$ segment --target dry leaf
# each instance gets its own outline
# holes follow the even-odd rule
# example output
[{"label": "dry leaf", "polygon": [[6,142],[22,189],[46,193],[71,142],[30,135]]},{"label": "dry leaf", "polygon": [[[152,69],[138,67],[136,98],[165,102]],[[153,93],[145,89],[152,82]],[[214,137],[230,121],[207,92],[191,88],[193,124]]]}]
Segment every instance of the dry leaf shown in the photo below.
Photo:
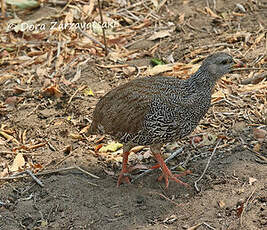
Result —
[{"label": "dry leaf", "polygon": [[58,88],[58,85],[53,85],[55,86],[51,86],[46,88],[42,91],[43,96],[52,97],[60,98],[62,95],[62,94]]},{"label": "dry leaf", "polygon": [[85,97],[86,96],[94,96],[94,94],[91,88],[88,88],[84,89],[83,93]]},{"label": "dry leaf", "polygon": [[253,146],[253,150],[256,152],[259,152],[261,147],[261,143],[256,143],[254,147]]},{"label": "dry leaf", "polygon": [[123,146],[123,144],[116,142],[111,142],[111,143],[107,145],[100,148],[99,151],[99,152],[103,153],[108,152],[114,152],[116,151]]},{"label": "dry leaf", "polygon": [[166,37],[171,36],[170,31],[168,30],[162,30],[164,31],[160,31],[155,33],[146,40],[156,40],[157,39]]},{"label": "dry leaf", "polygon": [[0,78],[0,85],[4,83],[8,80],[14,78],[15,78],[15,76],[7,74],[6,75],[2,75]]},{"label": "dry leaf", "polygon": [[131,152],[132,152],[136,153],[140,151],[146,147],[144,146],[137,146],[133,148],[132,147]]},{"label": "dry leaf", "polygon": [[167,71],[171,71],[173,67],[173,64],[167,64],[163,65],[157,65],[152,68],[149,68],[146,72],[145,74],[148,75],[153,76]]},{"label": "dry leaf", "polygon": [[225,205],[226,204],[222,201],[218,201],[218,204],[220,208],[223,208]]},{"label": "dry leaf", "polygon": [[15,172],[22,168],[25,164],[25,160],[22,153],[18,153],[15,158],[13,162],[11,168],[10,166],[10,171]]},{"label": "dry leaf", "polygon": [[71,137],[73,139],[82,140],[83,138],[81,135],[73,133],[69,133],[69,137]]},{"label": "dry leaf", "polygon": [[265,37],[265,33],[261,33],[255,40],[256,45],[257,44]]},{"label": "dry leaf", "polygon": [[178,25],[179,24],[183,24],[184,22],[185,13],[182,13],[179,17]]},{"label": "dry leaf", "polygon": [[200,142],[201,147],[202,146],[206,146],[214,144],[217,139],[217,136],[212,134],[206,134],[208,135],[204,135],[203,138],[202,142]]},{"label": "dry leaf", "polygon": [[18,141],[12,136],[8,134],[4,131],[0,131],[0,135],[1,135],[6,139],[8,140],[6,141],[10,141],[10,140],[14,143],[19,144],[19,141]]},{"label": "dry leaf", "polygon": [[206,12],[212,17],[215,18],[221,18],[219,16],[212,11],[209,7],[205,7]]},{"label": "dry leaf", "polygon": [[258,140],[259,142],[263,142],[267,137],[267,131],[262,129],[254,128],[253,131],[254,138]]},{"label": "dry leaf", "polygon": [[250,177],[249,178],[249,185],[252,185],[255,181],[256,183],[257,179]]}]

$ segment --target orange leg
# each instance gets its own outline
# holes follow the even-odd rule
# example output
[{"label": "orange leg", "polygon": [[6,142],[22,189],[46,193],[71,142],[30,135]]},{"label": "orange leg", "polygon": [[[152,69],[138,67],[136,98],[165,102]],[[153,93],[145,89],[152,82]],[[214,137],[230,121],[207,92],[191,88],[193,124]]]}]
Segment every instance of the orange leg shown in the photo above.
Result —
[{"label": "orange leg", "polygon": [[162,154],[156,153],[158,154],[154,154],[154,156],[158,162],[162,170],[163,174],[163,176],[161,176],[157,179],[160,180],[164,177],[165,178],[165,182],[166,188],[167,190],[169,183],[169,179],[181,184],[185,186],[187,186],[189,185],[183,182],[176,178],[185,175],[191,172],[189,171],[185,171],[184,173],[180,174],[172,174],[172,173],[166,165],[161,155]]},{"label": "orange leg", "polygon": [[122,169],[119,176],[117,183],[117,187],[119,187],[121,183],[126,183],[130,184],[130,181],[127,175],[129,172],[127,166],[128,161],[128,157],[130,153],[129,151],[123,153],[123,158]]}]

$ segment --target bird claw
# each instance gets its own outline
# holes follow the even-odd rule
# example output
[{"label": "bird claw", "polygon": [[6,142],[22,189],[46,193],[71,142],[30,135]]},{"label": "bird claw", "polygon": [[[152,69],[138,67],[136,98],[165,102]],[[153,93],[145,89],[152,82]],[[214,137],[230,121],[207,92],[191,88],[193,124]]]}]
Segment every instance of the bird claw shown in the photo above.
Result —
[{"label": "bird claw", "polygon": [[124,183],[131,184],[131,183],[128,176],[131,175],[127,172],[121,172],[118,178],[117,183],[117,187],[119,187],[121,183]]},{"label": "bird claw", "polygon": [[184,176],[191,173],[190,169],[183,172],[184,173],[178,174],[164,174],[158,177],[158,181],[161,181],[164,177],[165,181],[165,188],[167,189],[169,184],[169,180],[173,180],[178,183],[182,184],[184,186],[188,187],[189,185],[178,179],[176,179],[182,176]]}]

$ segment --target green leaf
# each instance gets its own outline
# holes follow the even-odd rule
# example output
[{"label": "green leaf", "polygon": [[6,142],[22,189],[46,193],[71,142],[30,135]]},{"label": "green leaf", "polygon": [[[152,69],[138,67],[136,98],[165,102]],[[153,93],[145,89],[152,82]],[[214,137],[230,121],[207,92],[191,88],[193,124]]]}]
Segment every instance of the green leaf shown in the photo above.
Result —
[{"label": "green leaf", "polygon": [[16,6],[21,9],[30,9],[39,7],[39,5],[40,5],[38,1],[34,0],[6,0],[6,3],[12,5]]},{"label": "green leaf", "polygon": [[150,60],[152,61],[151,62],[152,66],[160,65],[164,65],[165,63],[161,60],[154,58]]}]

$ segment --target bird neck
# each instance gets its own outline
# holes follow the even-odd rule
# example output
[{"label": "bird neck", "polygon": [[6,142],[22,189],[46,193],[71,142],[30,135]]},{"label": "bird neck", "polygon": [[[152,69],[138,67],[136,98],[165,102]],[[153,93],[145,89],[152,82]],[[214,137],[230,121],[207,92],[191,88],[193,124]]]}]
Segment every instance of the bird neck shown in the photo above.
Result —
[{"label": "bird neck", "polygon": [[196,72],[189,78],[184,82],[190,91],[192,90],[195,92],[211,92],[213,89],[215,85],[216,81],[212,75],[209,72],[205,71],[204,72],[201,68]]}]

